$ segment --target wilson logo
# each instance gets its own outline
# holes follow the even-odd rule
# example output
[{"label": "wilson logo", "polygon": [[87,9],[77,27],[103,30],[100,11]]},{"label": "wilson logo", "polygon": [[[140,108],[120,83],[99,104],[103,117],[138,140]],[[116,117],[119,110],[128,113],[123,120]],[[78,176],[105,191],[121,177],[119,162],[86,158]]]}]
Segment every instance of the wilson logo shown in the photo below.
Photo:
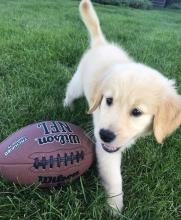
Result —
[{"label": "wilson logo", "polygon": [[80,140],[78,136],[74,134],[62,134],[60,135],[53,135],[45,136],[35,139],[38,143],[40,145],[46,144],[54,142],[58,142],[62,144],[70,143],[73,144],[79,144],[80,142]]},{"label": "wilson logo", "polygon": [[38,177],[38,181],[42,184],[49,184],[53,183],[60,184],[60,185],[66,182],[67,181],[68,181],[75,177],[79,175],[79,171],[78,171],[76,172],[75,172],[67,176],[60,175],[58,176],[40,176]]}]

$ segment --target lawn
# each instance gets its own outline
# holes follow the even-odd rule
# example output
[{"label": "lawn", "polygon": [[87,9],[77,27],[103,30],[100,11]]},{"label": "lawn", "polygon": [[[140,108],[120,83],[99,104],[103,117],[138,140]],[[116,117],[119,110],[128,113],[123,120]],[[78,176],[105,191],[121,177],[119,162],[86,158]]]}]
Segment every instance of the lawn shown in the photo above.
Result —
[{"label": "lawn", "polygon": [[[19,128],[34,122],[52,119],[69,121],[83,127],[88,133],[91,129],[91,117],[85,114],[87,106],[83,99],[76,102],[74,112],[63,108],[62,103],[67,83],[75,70],[81,56],[88,46],[87,32],[79,18],[78,9],[78,1],[68,0],[0,0],[0,137],[0,141]],[[163,145],[158,145],[153,137],[148,137],[139,141],[134,147],[124,153],[122,166],[124,197],[124,209],[120,218],[124,220],[181,220],[181,132],[179,128]],[[95,4],[105,33],[107,38],[120,44],[137,60],[156,68],[170,78],[176,78],[178,90],[181,94],[181,10],[153,10],[149,11]],[[105,195],[98,176],[95,164],[82,178],[64,187],[50,190],[39,189],[34,186],[26,187],[16,186],[0,177],[0,219],[7,220],[54,220],[58,219],[67,220],[107,220],[112,219],[104,210]]]}]

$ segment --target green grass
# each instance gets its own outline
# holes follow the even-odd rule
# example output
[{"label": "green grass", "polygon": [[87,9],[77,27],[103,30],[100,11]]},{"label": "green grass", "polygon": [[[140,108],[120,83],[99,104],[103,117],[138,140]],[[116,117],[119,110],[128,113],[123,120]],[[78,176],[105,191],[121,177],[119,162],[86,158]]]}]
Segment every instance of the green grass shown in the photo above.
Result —
[{"label": "green grass", "polygon": [[[82,54],[88,46],[87,33],[79,18],[77,1],[63,0],[0,0],[0,7],[0,138],[0,142],[17,129],[33,122],[54,119],[72,122],[88,130],[91,122],[91,117],[85,114],[87,108],[86,103],[82,104],[82,100],[76,101],[74,112],[63,109],[62,105],[66,84],[71,77]],[[121,219],[128,220],[181,220],[181,130],[179,129],[162,145],[158,145],[152,137],[140,140],[136,145],[124,154],[122,167],[124,195],[124,208]],[[179,92],[181,92],[181,14],[179,10],[152,10],[148,11],[110,6],[97,5],[96,8],[99,14],[103,30],[108,38],[121,44],[135,59],[156,68],[170,78],[176,78]],[[94,165],[82,178],[64,187],[50,190],[40,189],[33,186],[29,187],[16,186],[1,178],[0,183],[0,219],[7,220],[54,220],[58,219],[75,220],[101,219],[106,220],[113,219],[104,211],[105,195]]]}]

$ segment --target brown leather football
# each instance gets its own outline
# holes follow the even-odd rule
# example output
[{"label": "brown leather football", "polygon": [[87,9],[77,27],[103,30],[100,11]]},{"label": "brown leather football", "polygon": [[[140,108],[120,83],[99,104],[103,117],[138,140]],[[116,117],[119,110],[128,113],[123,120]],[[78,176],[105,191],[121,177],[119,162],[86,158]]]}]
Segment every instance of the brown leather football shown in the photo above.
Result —
[{"label": "brown leather football", "polygon": [[83,130],[77,126],[70,123],[59,121],[45,121],[26,126],[14,133],[0,144],[0,174],[4,177],[13,182],[23,185],[38,184],[39,186],[46,187],[62,185],[71,181],[77,178],[85,172],[91,165],[95,157],[93,144],[89,138],[85,134]]}]

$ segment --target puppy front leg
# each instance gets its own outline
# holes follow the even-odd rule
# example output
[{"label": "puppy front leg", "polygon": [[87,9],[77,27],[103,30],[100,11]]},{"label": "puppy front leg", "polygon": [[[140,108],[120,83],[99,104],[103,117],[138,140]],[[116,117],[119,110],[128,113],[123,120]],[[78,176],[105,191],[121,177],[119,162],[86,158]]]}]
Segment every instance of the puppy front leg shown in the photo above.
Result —
[{"label": "puppy front leg", "polygon": [[103,181],[103,185],[105,188],[108,197],[107,201],[108,201],[109,206],[113,208],[113,214],[117,214],[122,210],[123,206],[123,198],[122,185],[121,166],[121,153],[119,152],[109,153],[103,150],[101,145],[97,143],[96,152],[97,156],[99,173]]}]

